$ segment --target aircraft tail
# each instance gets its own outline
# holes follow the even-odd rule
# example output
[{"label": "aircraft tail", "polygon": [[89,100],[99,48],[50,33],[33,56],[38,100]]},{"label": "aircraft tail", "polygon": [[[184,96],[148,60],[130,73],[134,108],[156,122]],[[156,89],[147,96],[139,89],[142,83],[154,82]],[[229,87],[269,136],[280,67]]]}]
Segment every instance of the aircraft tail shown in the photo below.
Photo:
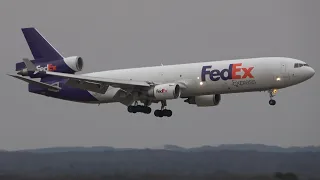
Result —
[{"label": "aircraft tail", "polygon": [[33,55],[35,60],[49,61],[56,60],[61,60],[64,58],[48,41],[34,28],[22,28],[22,31],[28,44],[31,51]]},{"label": "aircraft tail", "polygon": [[[34,28],[32,27],[30,28],[22,28],[22,31],[34,58],[35,59],[30,61],[36,68],[36,70],[43,71],[53,71],[65,73],[69,73],[73,74],[74,73],[82,70],[83,62],[81,57],[74,56],[65,58]],[[30,73],[30,68],[28,71],[25,62],[16,63],[16,71],[20,71],[20,74],[34,78],[40,77],[41,76],[36,76]]]},{"label": "aircraft tail", "polygon": [[[65,58],[44,38],[35,28],[31,27],[32,28],[22,28],[22,31],[27,42],[34,59],[32,62],[35,63],[35,62],[44,63],[57,60],[62,60]],[[22,62],[16,64],[16,72],[25,68],[25,64]]]}]

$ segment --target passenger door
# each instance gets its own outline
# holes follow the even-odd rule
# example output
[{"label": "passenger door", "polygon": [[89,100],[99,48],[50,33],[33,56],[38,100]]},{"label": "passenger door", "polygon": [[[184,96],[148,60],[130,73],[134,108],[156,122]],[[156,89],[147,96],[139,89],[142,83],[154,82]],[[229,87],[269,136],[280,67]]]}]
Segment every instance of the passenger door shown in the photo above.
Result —
[{"label": "passenger door", "polygon": [[277,77],[276,76],[276,80],[280,77],[281,79],[281,81],[283,85],[290,80],[290,77],[287,64],[285,63],[287,62],[281,62],[280,73],[280,75],[281,76]]}]

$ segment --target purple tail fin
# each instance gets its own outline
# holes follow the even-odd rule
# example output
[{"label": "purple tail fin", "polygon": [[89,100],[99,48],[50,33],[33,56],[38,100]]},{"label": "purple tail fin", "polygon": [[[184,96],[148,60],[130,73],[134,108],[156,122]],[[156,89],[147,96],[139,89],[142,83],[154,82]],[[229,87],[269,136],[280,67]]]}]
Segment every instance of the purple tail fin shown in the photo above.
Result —
[{"label": "purple tail fin", "polygon": [[34,56],[34,59],[37,60],[45,62],[56,60],[60,60],[64,58],[63,57],[47,40],[34,28],[22,28],[22,31],[28,44],[33,56]]},{"label": "purple tail fin", "polygon": [[[34,58],[35,59],[30,61],[33,63],[37,70],[55,71],[57,72],[68,73],[72,74],[78,71],[81,71],[82,67],[82,58],[75,56],[64,58],[45,38],[34,28],[22,28],[22,31],[28,44]],[[28,76],[32,78],[40,78],[48,76],[40,73],[35,74],[31,71],[25,71],[27,70],[24,62],[17,62],[16,65],[16,71],[19,71],[20,75]]]}]

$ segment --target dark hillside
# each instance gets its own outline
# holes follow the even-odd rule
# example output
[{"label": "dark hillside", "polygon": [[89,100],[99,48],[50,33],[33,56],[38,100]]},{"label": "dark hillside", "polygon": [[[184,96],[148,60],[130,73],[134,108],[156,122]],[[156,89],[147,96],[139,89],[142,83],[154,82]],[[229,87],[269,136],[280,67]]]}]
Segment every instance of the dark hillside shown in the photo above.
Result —
[{"label": "dark hillside", "polygon": [[128,150],[124,151],[86,152],[43,153],[17,152],[0,152],[0,174],[16,173],[31,174],[35,173],[48,175],[61,174],[102,174],[125,173],[166,173],[191,174],[209,174],[219,171],[240,174],[271,174],[275,172],[294,172],[300,175],[313,176],[320,176],[320,153],[310,152],[282,153],[246,151],[216,151],[194,152],[186,152],[162,150]]}]

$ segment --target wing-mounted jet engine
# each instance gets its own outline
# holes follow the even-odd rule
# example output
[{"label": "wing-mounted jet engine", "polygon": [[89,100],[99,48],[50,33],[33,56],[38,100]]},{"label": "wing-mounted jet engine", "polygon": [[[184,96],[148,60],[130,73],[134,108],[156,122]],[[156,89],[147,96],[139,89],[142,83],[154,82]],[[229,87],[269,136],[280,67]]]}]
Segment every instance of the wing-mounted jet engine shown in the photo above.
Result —
[{"label": "wing-mounted jet engine", "polygon": [[198,107],[202,107],[215,106],[219,105],[219,104],[221,100],[221,95],[219,94],[214,94],[212,95],[205,95],[190,97],[184,101],[190,104],[194,104],[198,106]]}]

